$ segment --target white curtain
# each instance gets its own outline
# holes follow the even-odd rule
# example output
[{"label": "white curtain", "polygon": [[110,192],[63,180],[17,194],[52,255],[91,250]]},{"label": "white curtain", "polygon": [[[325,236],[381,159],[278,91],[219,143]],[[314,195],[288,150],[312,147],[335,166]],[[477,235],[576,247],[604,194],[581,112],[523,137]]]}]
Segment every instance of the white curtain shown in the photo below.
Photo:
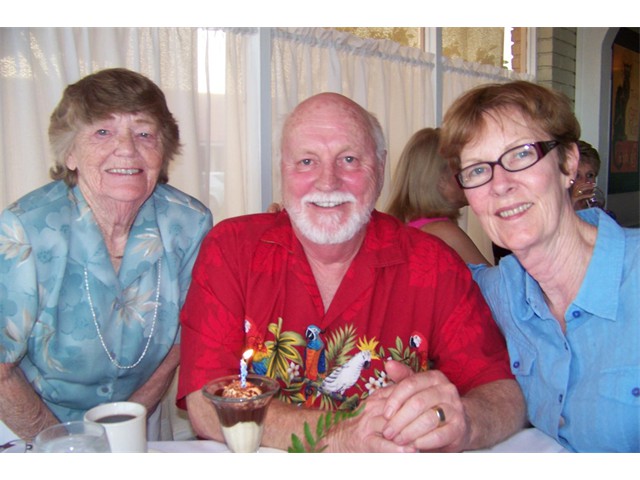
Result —
[{"label": "white curtain", "polygon": [[[443,108],[445,112],[455,99],[468,90],[479,85],[489,83],[503,83],[517,79],[522,80],[535,81],[534,76],[518,73],[513,71],[488,65],[483,65],[444,57],[442,61],[442,88]],[[467,233],[487,259],[493,259],[492,244],[490,239],[484,232],[478,219],[469,207],[464,207],[458,223]]]},{"label": "white curtain", "polygon": [[285,117],[299,102],[317,93],[331,91],[346,95],[377,116],[387,137],[388,149],[385,186],[378,207],[385,208],[390,180],[390,175],[405,144],[416,130],[429,126],[435,126],[433,71],[435,63],[433,54],[402,46],[390,41],[364,39],[340,32],[319,28],[272,28],[272,78],[273,108],[272,113],[274,198],[280,199],[279,164],[279,143],[282,125]]}]

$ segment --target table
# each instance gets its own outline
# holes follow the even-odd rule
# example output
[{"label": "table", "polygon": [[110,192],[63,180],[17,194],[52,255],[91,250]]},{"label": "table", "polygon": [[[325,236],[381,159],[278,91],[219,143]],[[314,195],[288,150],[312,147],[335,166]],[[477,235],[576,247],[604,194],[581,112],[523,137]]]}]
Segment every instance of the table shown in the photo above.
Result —
[{"label": "table", "polygon": [[[564,448],[553,439],[537,429],[533,428],[528,428],[519,432],[503,442],[489,449],[477,450],[469,453],[555,453],[568,452]],[[223,443],[207,440],[192,440],[190,441],[171,441],[149,442],[149,452],[154,453],[225,453],[229,451]],[[259,453],[283,453],[283,450],[265,447],[261,447]]]}]

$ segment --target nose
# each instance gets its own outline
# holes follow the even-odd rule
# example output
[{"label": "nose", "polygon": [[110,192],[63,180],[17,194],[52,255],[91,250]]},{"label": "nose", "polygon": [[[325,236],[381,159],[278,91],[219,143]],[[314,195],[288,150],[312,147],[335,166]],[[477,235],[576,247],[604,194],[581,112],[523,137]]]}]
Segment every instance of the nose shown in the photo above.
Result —
[{"label": "nose", "polygon": [[136,150],[134,138],[132,133],[127,131],[119,133],[116,138],[116,154],[124,156],[129,156]]},{"label": "nose", "polygon": [[340,178],[337,169],[338,168],[334,162],[327,162],[322,164],[318,177],[316,181],[316,187],[320,190],[331,191],[337,189],[340,183]]},{"label": "nose", "polygon": [[501,195],[510,191],[513,187],[513,175],[518,174],[513,172],[509,172],[500,165],[496,164],[493,169],[493,176],[490,182],[491,190],[497,194]]}]

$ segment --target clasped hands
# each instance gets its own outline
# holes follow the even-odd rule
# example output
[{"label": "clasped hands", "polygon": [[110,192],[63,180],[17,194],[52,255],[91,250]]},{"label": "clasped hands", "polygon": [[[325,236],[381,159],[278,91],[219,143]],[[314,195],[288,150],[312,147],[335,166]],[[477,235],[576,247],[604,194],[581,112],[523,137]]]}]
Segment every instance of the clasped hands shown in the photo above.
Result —
[{"label": "clasped hands", "polygon": [[393,383],[374,392],[367,398],[359,415],[339,425],[327,439],[329,449],[337,451],[388,452],[447,451],[460,451],[466,443],[469,432],[469,427],[462,401],[455,386],[438,370],[416,373],[406,366],[390,359],[385,365],[387,376]]}]

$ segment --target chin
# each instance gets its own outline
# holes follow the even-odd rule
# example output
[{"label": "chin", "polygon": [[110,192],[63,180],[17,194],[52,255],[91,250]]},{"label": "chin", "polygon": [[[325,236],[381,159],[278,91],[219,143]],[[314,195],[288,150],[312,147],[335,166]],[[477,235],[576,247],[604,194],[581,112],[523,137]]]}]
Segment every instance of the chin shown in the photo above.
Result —
[{"label": "chin", "polygon": [[344,243],[349,241],[355,237],[366,225],[370,218],[370,212],[367,211],[360,214],[352,213],[346,220],[342,219],[343,215],[337,214],[323,215],[321,219],[311,220],[308,215],[290,212],[290,217],[297,230],[307,239],[316,244],[323,245],[331,245]]}]

